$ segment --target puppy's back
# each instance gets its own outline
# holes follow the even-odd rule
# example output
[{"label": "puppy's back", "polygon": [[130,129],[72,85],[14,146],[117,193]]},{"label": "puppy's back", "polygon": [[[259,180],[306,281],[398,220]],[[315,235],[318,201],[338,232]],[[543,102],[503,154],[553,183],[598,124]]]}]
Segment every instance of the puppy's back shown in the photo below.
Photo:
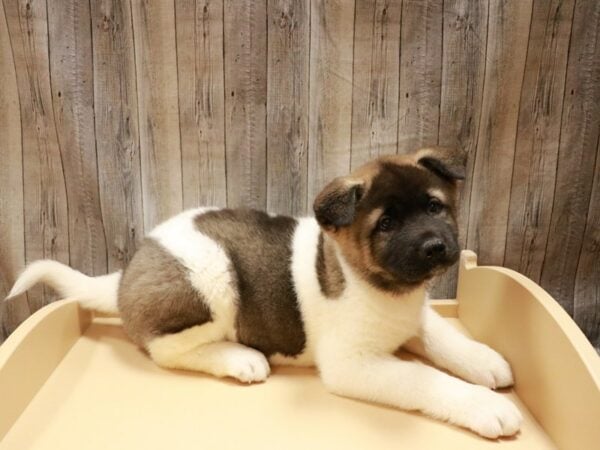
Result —
[{"label": "puppy's back", "polygon": [[142,348],[153,338],[209,323],[218,324],[223,336],[260,350],[268,356],[275,353],[291,356],[301,353],[305,344],[304,330],[291,275],[292,239],[297,223],[295,219],[247,209],[200,209],[184,212],[158,226],[149,236],[124,272],[119,291],[119,306],[127,332]]}]

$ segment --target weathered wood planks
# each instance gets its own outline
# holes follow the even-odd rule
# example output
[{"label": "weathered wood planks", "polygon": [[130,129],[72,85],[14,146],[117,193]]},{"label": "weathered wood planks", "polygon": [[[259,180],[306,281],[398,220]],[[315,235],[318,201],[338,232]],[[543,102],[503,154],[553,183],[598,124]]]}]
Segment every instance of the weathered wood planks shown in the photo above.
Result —
[{"label": "weathered wood planks", "polygon": [[48,2],[48,48],[50,59],[50,75],[53,110],[67,197],[67,205],[69,229],[69,258],[71,266],[88,274],[103,274],[107,272],[106,245],[100,207],[96,143],[94,116],[94,100],[90,4],[76,0],[60,2]]},{"label": "weathered wood planks", "polygon": [[397,153],[398,119],[398,99],[400,54],[401,0],[357,0],[355,8],[353,67],[352,112],[352,134],[351,167],[355,168],[380,155]]},{"label": "weathered wood planks", "polygon": [[594,171],[594,177],[581,250],[576,272],[574,292],[574,304],[573,311],[575,320],[586,333],[591,342],[600,350],[600,263],[600,215],[600,140],[599,140]]},{"label": "weathered wood planks", "polygon": [[469,208],[469,222],[467,232],[467,247],[477,249],[479,258],[489,264],[503,264],[507,230],[507,220],[517,127],[519,100],[525,67],[526,52],[532,11],[532,0],[525,0],[518,2],[501,2],[491,1],[488,13],[488,36],[486,48],[486,64],[476,152],[472,177]]},{"label": "weathered wood planks", "polygon": [[[462,185],[459,197],[459,213],[457,218],[459,229],[460,246],[465,247],[467,234],[474,163],[477,150],[477,138],[479,131],[485,72],[488,18],[488,2],[474,2],[467,0],[444,0],[443,23],[442,74],[438,144],[445,146],[458,146],[468,152],[467,176]],[[457,267],[453,267],[436,282],[433,288],[433,294],[437,297],[454,299],[458,272]]]},{"label": "weathered wood planks", "polygon": [[[600,128],[600,2],[576,2],[573,19],[572,32],[567,70],[555,189],[555,195],[550,222],[549,238],[546,246],[544,262],[541,274],[541,283],[561,304],[570,314],[574,314],[574,296],[575,280],[581,255],[586,223],[586,217],[589,212],[595,165]],[[591,285],[596,289],[600,282],[596,279]],[[594,243],[586,242],[587,248],[593,247]],[[599,226],[591,224],[593,233]],[[600,205],[590,205],[594,209],[598,209]],[[591,303],[596,299],[589,299]]]},{"label": "weathered wood planks", "polygon": [[[42,258],[50,258],[69,263],[69,226],[65,176],[57,132],[56,117],[52,100],[48,47],[48,24],[46,3],[42,2],[32,3],[20,0],[3,1],[9,32],[16,74],[20,104],[23,168],[24,241],[25,245],[25,261],[29,262]],[[43,288],[38,287],[31,290],[28,298],[31,309],[35,310],[47,303],[52,297],[45,294]]]},{"label": "weathered wood planks", "polygon": [[225,121],[227,176],[227,204],[234,207],[244,206],[264,209],[266,205],[266,147],[267,47],[267,27],[266,0],[245,0],[239,1],[225,0],[224,34],[225,88]]},{"label": "weathered wood planks", "polygon": [[179,122],[176,38],[175,37],[175,13],[173,0],[165,0],[158,2],[147,0],[131,0],[133,22],[140,142],[142,191],[144,226],[147,231],[163,220],[182,210],[182,169]]},{"label": "weathered wood planks", "polygon": [[398,153],[406,153],[419,147],[438,144],[442,66],[442,32],[443,2],[406,0],[402,4],[402,20],[400,50],[400,66],[398,128]]},{"label": "weathered wood planks", "polygon": [[113,0],[91,1],[92,42],[94,70],[94,104],[96,143],[101,210],[106,239],[108,271],[123,269],[135,252],[137,243],[144,234],[142,199],[137,90],[131,5],[127,2]]},{"label": "weathered wood planks", "polygon": [[315,0],[311,2],[310,88],[308,168],[308,204],[311,205],[317,193],[329,181],[335,177],[346,174],[350,171],[350,159],[351,137],[353,69],[354,1],[333,0],[335,1]]},{"label": "weathered wood planks", "polygon": [[310,14],[310,0],[279,0],[268,2],[267,18],[268,22],[267,110],[267,208],[273,212],[299,215],[308,214],[307,198],[309,77]]},{"label": "weathered wood planks", "polygon": [[189,208],[204,205],[225,206],[227,202],[225,160],[225,116],[223,44],[223,1],[183,0],[176,2],[177,46],[177,60],[182,167],[183,208]]},{"label": "weathered wood planks", "polygon": [[[9,291],[16,275],[23,265],[25,260],[22,156],[20,102],[13,57],[4,10],[0,7],[0,87],[0,154],[2,158],[0,165],[0,235],[2,239],[0,246],[0,297],[5,297]],[[14,328],[31,313],[27,303],[26,293],[19,298],[9,303],[0,304],[0,343]]]},{"label": "weathered wood planks", "polygon": [[539,281],[547,241],[554,191],[568,50],[574,1],[553,1],[549,3],[534,1],[523,85],[521,96],[512,179],[504,264],[526,275],[535,281]]},{"label": "weathered wood planks", "polygon": [[[55,258],[92,274],[121,269],[132,257],[143,234],[161,220],[187,207],[219,205],[265,208],[277,213],[310,214],[314,197],[325,183],[380,154],[409,151],[423,144],[458,145],[469,151],[467,174],[460,200],[460,243],[478,252],[480,264],[500,264],[517,269],[543,285],[574,317],[599,346],[600,284],[597,266],[599,242],[598,137],[600,130],[600,5],[594,0],[471,1],[467,0],[165,0],[100,0],[91,2],[68,0],[2,0],[0,31],[0,296],[6,293],[23,264],[42,257]],[[1,308],[0,340],[30,313],[55,297],[38,288]],[[454,297],[456,271],[452,270],[433,287],[434,297]]]}]

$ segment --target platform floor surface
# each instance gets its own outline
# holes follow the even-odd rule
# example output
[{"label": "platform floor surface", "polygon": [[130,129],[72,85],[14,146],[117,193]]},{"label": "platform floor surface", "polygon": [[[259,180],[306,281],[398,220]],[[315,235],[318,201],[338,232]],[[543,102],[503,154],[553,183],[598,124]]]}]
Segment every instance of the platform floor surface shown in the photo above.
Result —
[{"label": "platform floor surface", "polygon": [[[313,369],[274,367],[266,383],[247,385],[190,372],[165,370],[156,366],[126,338],[120,326],[110,319],[96,319],[71,349],[0,444],[0,449],[96,450],[177,449],[380,449],[522,449],[530,450],[554,448],[552,443],[511,390],[502,392],[517,404],[526,418],[522,431],[514,438],[491,440],[481,438],[468,431],[412,413],[331,395],[324,388]],[[461,328],[457,319],[446,319]]]}]

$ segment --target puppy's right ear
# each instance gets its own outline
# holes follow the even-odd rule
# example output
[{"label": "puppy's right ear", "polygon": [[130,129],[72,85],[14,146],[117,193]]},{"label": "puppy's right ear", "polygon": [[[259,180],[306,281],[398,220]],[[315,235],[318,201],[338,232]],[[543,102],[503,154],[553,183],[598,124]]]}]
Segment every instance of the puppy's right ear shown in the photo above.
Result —
[{"label": "puppy's right ear", "polygon": [[328,184],[319,194],[316,198],[313,207],[317,221],[322,227],[332,229],[350,225],[354,220],[356,209],[358,203],[364,195],[365,185],[364,181],[349,177],[338,177]]}]

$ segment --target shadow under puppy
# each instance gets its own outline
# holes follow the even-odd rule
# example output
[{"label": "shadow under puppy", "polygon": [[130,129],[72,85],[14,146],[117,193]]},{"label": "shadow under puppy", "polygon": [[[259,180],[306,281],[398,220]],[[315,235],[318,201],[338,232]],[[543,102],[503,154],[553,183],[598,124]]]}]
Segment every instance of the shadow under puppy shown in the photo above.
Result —
[{"label": "shadow under puppy", "polygon": [[[512,403],[490,389],[512,385],[511,368],[497,352],[458,333],[427,305],[426,282],[457,261],[459,254],[456,223],[457,181],[464,178],[466,156],[461,151],[442,148],[425,148],[408,155],[386,156],[366,164],[348,176],[336,178],[323,189],[314,202],[315,218],[293,218],[245,209],[204,208],[186,211],[157,226],[147,237],[124,272],[93,278],[53,261],[36,261],[19,277],[9,297],[21,293],[39,281],[47,282],[64,296],[78,298],[84,307],[120,314],[128,336],[162,367],[196,370],[249,383],[264,381],[270,373],[270,364],[317,365],[324,385],[333,393],[421,412],[472,430],[488,439],[517,433],[523,417]],[[431,367],[398,359],[392,354],[402,345],[468,382]]]}]

